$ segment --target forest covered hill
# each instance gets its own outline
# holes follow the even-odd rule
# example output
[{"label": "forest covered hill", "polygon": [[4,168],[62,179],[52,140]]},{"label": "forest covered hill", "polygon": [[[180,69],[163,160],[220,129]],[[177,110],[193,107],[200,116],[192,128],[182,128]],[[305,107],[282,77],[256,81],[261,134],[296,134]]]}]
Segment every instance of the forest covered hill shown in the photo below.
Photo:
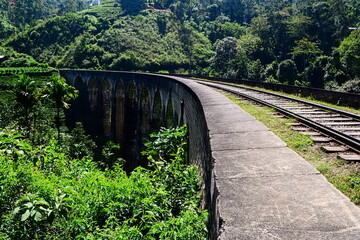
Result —
[{"label": "forest covered hill", "polygon": [[0,0],[0,37],[2,44],[0,55],[6,55],[12,50],[29,55],[37,61],[58,68],[74,68],[128,70],[179,73],[190,73],[215,76],[246,78],[262,81],[291,84],[354,92],[360,92],[360,6],[360,2],[356,0],[230,0],[107,0],[100,1],[82,0],[30,0]]}]

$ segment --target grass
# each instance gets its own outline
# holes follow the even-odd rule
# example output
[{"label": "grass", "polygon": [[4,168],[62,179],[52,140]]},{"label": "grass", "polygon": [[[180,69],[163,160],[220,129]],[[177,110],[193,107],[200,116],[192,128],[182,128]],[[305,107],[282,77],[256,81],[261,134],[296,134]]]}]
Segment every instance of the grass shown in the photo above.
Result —
[{"label": "grass", "polygon": [[21,74],[40,74],[38,75],[45,74],[50,74],[54,72],[54,69],[49,67],[0,67],[0,75],[16,75],[14,76]]},{"label": "grass", "polygon": [[358,163],[347,162],[337,158],[337,154],[329,154],[324,152],[320,149],[322,145],[314,144],[309,136],[292,130],[290,126],[286,123],[293,123],[297,121],[295,119],[281,118],[276,118],[271,113],[275,111],[268,107],[263,107],[250,102],[239,99],[237,96],[221,92],[227,97],[261,122],[284,141],[290,148],[296,152],[306,160],[328,179],[328,181],[347,196],[358,206],[360,206],[360,164]]}]

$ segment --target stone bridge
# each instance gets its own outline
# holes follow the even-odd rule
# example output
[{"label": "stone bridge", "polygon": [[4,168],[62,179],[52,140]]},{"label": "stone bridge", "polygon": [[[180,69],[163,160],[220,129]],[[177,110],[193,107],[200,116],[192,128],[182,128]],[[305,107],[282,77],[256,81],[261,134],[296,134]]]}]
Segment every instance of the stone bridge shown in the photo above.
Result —
[{"label": "stone bridge", "polygon": [[125,159],[134,159],[126,164],[128,171],[143,163],[139,153],[148,134],[162,126],[173,126],[187,124],[189,131],[189,158],[192,163],[198,165],[203,180],[204,206],[209,209],[211,217],[210,224],[211,239],[360,239],[360,209],[330,184],[326,180],[320,173],[294,152],[264,126],[225,97],[209,88],[190,80],[153,74],[101,71],[61,70],[62,76],[80,91],[80,96],[73,105],[71,115],[73,121],[82,121],[87,129],[94,135],[112,139],[121,144]]},{"label": "stone bridge", "polygon": [[[195,94],[186,86],[159,76],[130,73],[86,71],[62,71],[61,73],[71,85],[75,86],[79,91],[79,97],[73,105],[70,115],[71,122],[79,121],[83,122],[92,135],[101,136],[106,139],[114,140],[122,146],[124,159],[134,159],[126,164],[127,170],[131,170],[137,166],[141,165],[140,151],[150,133],[160,129],[161,126],[166,127],[188,124],[194,133],[191,135],[197,138],[203,137],[205,139],[197,140],[197,144],[201,144],[206,142],[205,137],[200,132],[206,132],[206,125],[200,127],[196,124],[205,122],[201,106]],[[192,158],[196,164],[200,166],[205,153],[197,150],[190,150]],[[201,149],[206,149],[206,147],[201,145]]]}]

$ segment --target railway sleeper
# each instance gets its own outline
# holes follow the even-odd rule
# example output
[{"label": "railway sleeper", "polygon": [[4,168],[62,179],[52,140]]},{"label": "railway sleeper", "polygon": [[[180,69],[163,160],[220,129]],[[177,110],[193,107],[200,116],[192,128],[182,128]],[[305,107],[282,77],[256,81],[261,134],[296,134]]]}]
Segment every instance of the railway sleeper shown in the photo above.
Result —
[{"label": "railway sleeper", "polygon": [[359,126],[360,128],[360,122],[345,122],[347,123],[339,122],[332,122],[330,123],[324,123],[324,125],[329,126],[350,126],[348,127],[353,126]]},{"label": "railway sleeper", "polygon": [[360,155],[358,154],[339,154],[338,157],[339,159],[347,161],[355,161],[360,162]]},{"label": "railway sleeper", "polygon": [[351,118],[340,117],[336,118],[322,117],[312,117],[311,119],[316,121],[323,122],[339,122],[343,121],[346,122],[351,121],[355,121]]},{"label": "railway sleeper", "polygon": [[343,146],[322,146],[321,149],[328,153],[346,152],[346,151],[350,150],[347,147]]}]

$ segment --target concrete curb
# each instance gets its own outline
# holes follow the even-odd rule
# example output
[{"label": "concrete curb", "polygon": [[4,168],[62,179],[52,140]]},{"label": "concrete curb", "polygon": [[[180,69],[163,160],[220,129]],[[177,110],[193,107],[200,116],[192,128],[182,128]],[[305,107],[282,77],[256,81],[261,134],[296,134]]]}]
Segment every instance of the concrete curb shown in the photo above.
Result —
[{"label": "concrete curb", "polygon": [[290,149],[282,141],[259,122],[225,97],[209,88],[192,82],[191,87],[198,96],[202,104],[209,130],[211,148],[214,161],[214,173],[217,196],[215,214],[218,218],[218,239],[360,239],[360,209],[334,187],[314,168],[302,158]]}]

